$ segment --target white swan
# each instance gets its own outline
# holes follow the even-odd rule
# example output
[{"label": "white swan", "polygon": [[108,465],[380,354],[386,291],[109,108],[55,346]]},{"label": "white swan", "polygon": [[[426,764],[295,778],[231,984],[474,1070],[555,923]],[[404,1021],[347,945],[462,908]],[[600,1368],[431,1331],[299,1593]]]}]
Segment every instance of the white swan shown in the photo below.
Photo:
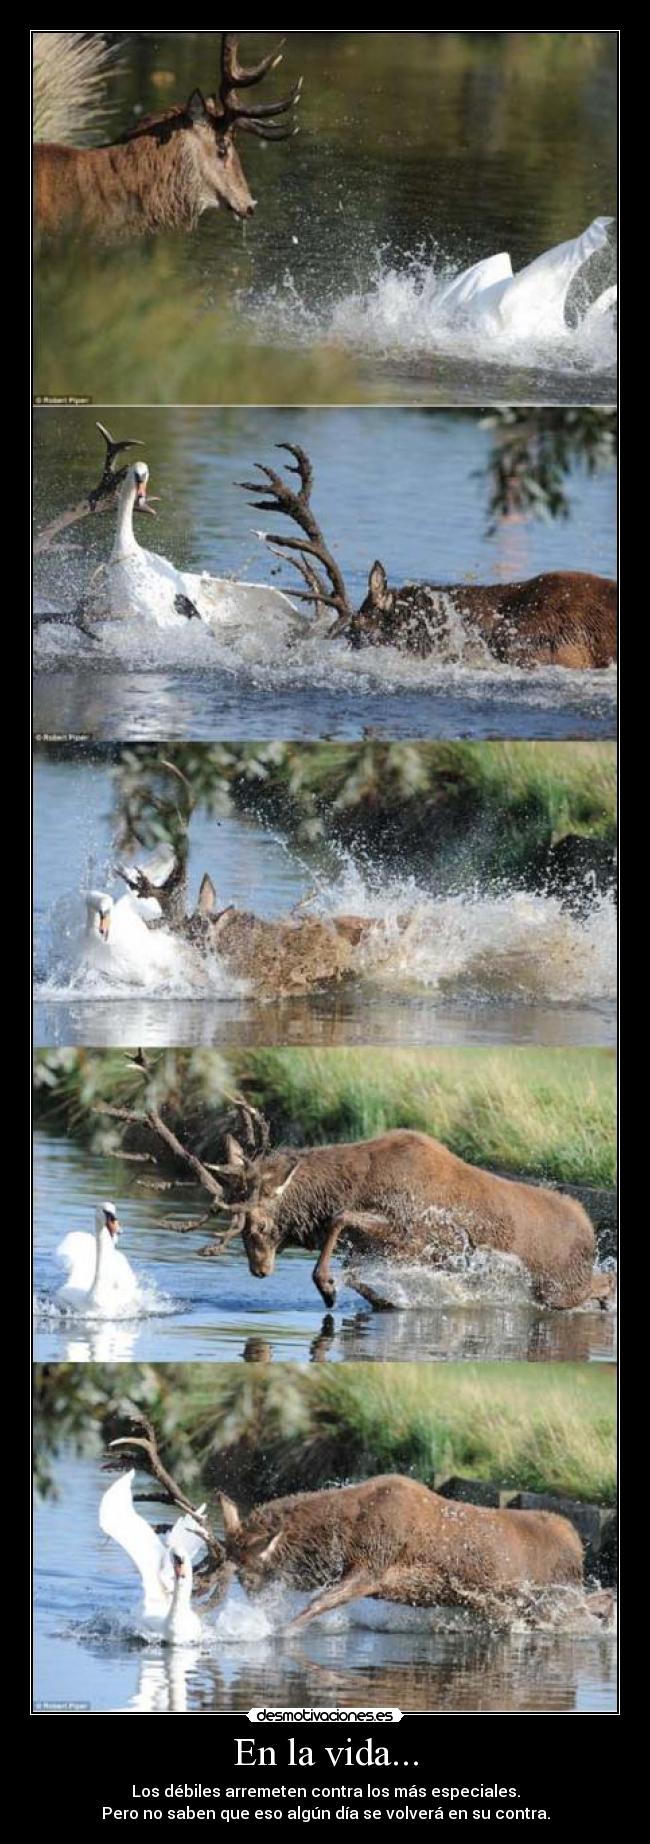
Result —
[{"label": "white swan", "polygon": [[[193,1575],[192,1563],[206,1548],[200,1531],[189,1515],[179,1518],[164,1541],[134,1509],[132,1490],[135,1473],[132,1469],[119,1477],[103,1495],[99,1508],[99,1525],[128,1555],[139,1573],[143,1590],[141,1617],[148,1630],[170,1645],[189,1645],[201,1642],[201,1620],[191,1606]],[[204,1505],[195,1512],[199,1521],[206,1510]]]},{"label": "white swan", "polygon": [[129,891],[116,900],[106,891],[92,890],[85,894],[86,923],[82,970],[89,968],[102,977],[125,986],[159,990],[161,985],[186,991],[203,990],[210,981],[210,971],[191,946],[162,926],[152,928],[151,923],[160,920],[162,911],[154,897],[138,898]]},{"label": "white swan", "polygon": [[[522,338],[536,335],[557,337],[568,333],[565,306],[570,285],[589,258],[608,244],[608,230],[614,219],[601,217],[594,220],[582,235],[545,252],[515,275],[509,254],[502,252],[477,263],[457,277],[438,293],[436,307],[445,311],[460,309],[462,318],[495,336]],[[608,287],[592,306],[600,312],[612,310],[616,297],[615,287]]]},{"label": "white swan", "polygon": [[70,1232],[56,1248],[55,1256],[68,1269],[66,1281],[56,1294],[57,1304],[74,1311],[107,1315],[120,1311],[133,1303],[138,1291],[138,1282],[127,1258],[115,1247],[120,1231],[114,1204],[107,1202],[95,1209],[95,1235],[77,1231]]},{"label": "white swan", "polygon": [[260,622],[271,615],[279,640],[290,629],[304,631],[309,623],[283,592],[265,585],[234,582],[209,576],[181,572],[164,557],[141,548],[134,535],[133,516],[135,506],[146,507],[149,468],[141,461],[128,468],[117,497],[117,520],[114,541],[108,561],[94,573],[75,615],[82,626],[103,621],[134,619],[163,627],[185,628],[194,618],[221,634],[231,628],[237,633],[243,624],[258,630]]}]

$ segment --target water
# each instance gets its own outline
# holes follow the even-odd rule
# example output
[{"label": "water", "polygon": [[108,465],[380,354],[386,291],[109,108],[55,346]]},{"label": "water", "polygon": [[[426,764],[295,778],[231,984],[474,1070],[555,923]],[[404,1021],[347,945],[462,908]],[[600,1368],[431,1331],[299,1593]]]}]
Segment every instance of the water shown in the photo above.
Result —
[{"label": "water", "polygon": [[[363,953],[358,977],[335,992],[291,1001],[259,1000],[213,956],[207,960],[165,931],[145,932],[124,946],[116,908],[109,944],[86,941],[83,893],[92,887],[119,893],[111,847],[111,780],[105,764],[56,762],[40,755],[36,764],[35,1027],[37,1043],[94,1044],[252,1042],[471,1042],[612,1043],[615,1029],[615,911],[611,899],[596,897],[581,919],[562,908],[556,897],[519,891],[484,893],[470,884],[456,894],[438,896],[412,878],[367,879],[347,858],[322,851],[310,865],[275,832],[229,812],[219,819],[195,815],[190,833],[189,902],[193,907],[203,870],[210,869],[222,904],[232,903],[271,918],[286,915],[303,898],[321,915],[360,913],[382,921]],[[397,921],[405,912],[411,917],[405,930]]]},{"label": "water", "polygon": [[[126,1713],[242,1711],[264,1704],[344,1703],[411,1710],[540,1713],[612,1713],[616,1707],[616,1648],[612,1638],[559,1602],[556,1630],[495,1634],[457,1617],[365,1601],[327,1617],[293,1640],[281,1639],[261,1610],[236,1592],[219,1611],[207,1616],[201,1648],[178,1650],[136,1643],[138,1589],[129,1559],[98,1531],[97,1506],[108,1481],[97,1460],[80,1460],[64,1449],[56,1461],[56,1479],[61,1497],[36,1503],[35,1699],[40,1709],[69,1703],[78,1708]],[[141,1513],[160,1520],[156,1507],[140,1506]]]},{"label": "water", "polygon": [[[194,234],[158,239],[155,251],[137,245],[115,273],[86,246],[76,275],[63,290],[55,258],[40,266],[51,316],[37,354],[37,389],[80,395],[111,374],[111,402],[170,400],[164,370],[174,373],[176,401],[267,401],[274,396],[274,363],[283,370],[283,401],[344,400],[455,402],[611,402],[615,386],[613,335],[601,324],[582,342],[569,326],[564,340],[533,338],[505,348],[446,329],[431,311],[442,283],[476,261],[508,250],[515,271],[616,209],[616,35],[612,32],[289,32],[283,67],[268,93],[283,93],[301,71],[305,78],[298,139],[278,147],[242,141],[242,157],[259,210],[245,229],[222,213],[206,213]],[[115,132],[215,81],[217,34],[140,32],[113,34],[122,46],[122,73],[112,86]],[[218,362],[224,319],[234,309],[240,361],[225,370]],[[196,306],[196,353],[174,349],[174,324],[186,332],[188,300]],[[129,301],[138,304],[137,364],[122,336]],[[247,58],[269,48],[270,34],[249,33],[243,41]],[[169,359],[168,368],[157,364],[147,330],[149,316]],[[612,281],[612,260],[591,280],[595,291]],[[303,364],[312,356],[316,367],[306,391]],[[111,293],[116,307],[108,323],[101,309]]]},{"label": "water", "polygon": [[[435,1276],[411,1277],[411,1296],[424,1304],[404,1311],[374,1313],[346,1280],[337,1261],[334,1268],[340,1287],[335,1313],[325,1315],[311,1278],[314,1256],[298,1250],[284,1251],[273,1275],[261,1283],[250,1274],[241,1243],[236,1241],[217,1261],[200,1259],[210,1229],[180,1234],[163,1225],[203,1214],[201,1193],[179,1184],[159,1195],[148,1190],[144,1168],[80,1148],[72,1141],[37,1131],[34,1156],[34,1285],[36,1305],[33,1354],[35,1362],[94,1361],[331,1361],[612,1360],[615,1342],[615,1317],[601,1312],[552,1313],[540,1311],[531,1302],[521,1278],[499,1275],[497,1289],[491,1276],[458,1289],[461,1299],[435,1298]],[[123,1232],[120,1245],[140,1280],[146,1302],[141,1314],[116,1323],[61,1315],[52,1300],[63,1274],[53,1255],[57,1245],[71,1229],[92,1233],[94,1206],[106,1197],[114,1201]],[[369,1264],[360,1273],[378,1283]]]},{"label": "water", "polygon": [[[493,440],[479,413],[269,410],[138,411],[101,411],[113,431],[141,437],[151,472],[151,492],[161,495],[157,521],[137,521],[139,543],[172,559],[184,571],[270,582],[291,592],[296,573],[275,561],[254,535],[253,526],[293,528],[285,521],[254,512],[233,482],[249,478],[256,459],[280,465],[276,443],[297,440],[309,453],[315,468],[314,507],[340,562],[353,606],[361,605],[374,557],[381,555],[394,585],[411,579],[447,582],[518,580],[549,570],[582,568],[609,577],[616,575],[616,470],[586,478],[576,470],[567,479],[570,517],[551,523],[509,520],[488,537],[486,469]],[[309,630],[288,654],[279,648],[273,620],[252,637],[219,642],[195,622],[169,633],[134,622],[104,625],[100,644],[91,644],[78,630],[36,617],[34,727],[38,734],[130,739],[360,738],[367,729],[392,737],[602,737],[616,733],[617,670],[583,671],[547,667],[532,671],[473,660],[453,663],[414,660],[382,647],[356,653]],[[100,443],[95,427],[96,410],[36,413],[36,531],[84,496],[100,472]],[[35,608],[64,613],[74,608],[95,569],[107,556],[114,519],[111,513],[73,527],[35,560]]]}]

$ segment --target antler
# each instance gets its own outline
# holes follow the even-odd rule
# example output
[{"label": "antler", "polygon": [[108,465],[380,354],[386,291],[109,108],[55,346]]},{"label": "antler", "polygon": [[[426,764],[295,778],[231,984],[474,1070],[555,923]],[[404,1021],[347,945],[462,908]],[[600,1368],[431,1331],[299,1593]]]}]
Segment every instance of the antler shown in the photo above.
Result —
[{"label": "antler", "polygon": [[[255,510],[279,512],[293,520],[305,535],[304,539],[272,533],[260,533],[272,552],[298,570],[309,586],[307,591],[294,591],[295,597],[333,608],[347,620],[353,613],[341,571],[324,538],[311,506],[311,493],[313,482],[313,468],[308,456],[298,444],[278,443],[277,447],[290,453],[297,464],[286,469],[300,477],[300,489],[296,491],[273,469],[261,463],[254,463],[269,485],[262,488],[260,482],[238,482],[242,489],[250,493],[268,492],[269,497],[250,501]],[[316,564],[321,564],[329,581],[329,586],[317,569]]]},{"label": "antler", "polygon": [[[251,1159],[260,1156],[268,1151],[270,1140],[270,1125],[263,1113],[239,1095],[233,1096],[222,1090],[222,1098],[239,1112],[242,1123],[242,1137],[246,1140]],[[223,1171],[229,1168],[218,1168]]]},{"label": "antler", "polygon": [[266,127],[268,121],[286,114],[299,101],[303,81],[301,76],[287,97],[272,103],[262,104],[250,109],[239,103],[236,91],[255,85],[280,64],[285,40],[255,66],[247,67],[240,64],[238,54],[238,35],[234,33],[222,33],[219,96],[226,125],[237,124],[242,130],[256,134],[268,140],[283,140],[299,131],[296,123]]},{"label": "antler", "polygon": [[[54,520],[38,535],[33,546],[34,555],[43,552],[60,533],[89,514],[109,509],[116,493],[125,478],[127,471],[126,465],[118,469],[115,465],[117,458],[122,452],[135,446],[146,446],[144,442],[136,438],[115,440],[103,424],[97,420],[96,425],[105,443],[106,450],[102,472],[98,481],[82,500]],[[148,501],[136,501],[135,510],[156,516],[153,504]]]},{"label": "antler", "polygon": [[194,1507],[162,1462],[158,1448],[157,1438],[153,1424],[143,1415],[134,1425],[143,1429],[143,1434],[121,1437],[110,1442],[109,1453],[119,1449],[136,1449],[146,1456],[151,1473],[163,1490],[166,1501],[179,1508],[186,1516],[191,1517],[196,1529],[204,1541],[212,1563],[225,1561],[225,1551],[219,1539],[215,1537],[206,1522],[203,1510]]}]

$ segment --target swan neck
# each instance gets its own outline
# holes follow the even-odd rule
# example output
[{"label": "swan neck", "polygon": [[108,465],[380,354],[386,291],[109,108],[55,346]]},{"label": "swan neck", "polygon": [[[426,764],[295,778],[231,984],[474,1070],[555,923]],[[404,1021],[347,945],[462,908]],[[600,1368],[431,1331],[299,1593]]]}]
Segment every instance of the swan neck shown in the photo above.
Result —
[{"label": "swan neck", "polygon": [[120,496],[118,503],[117,521],[115,535],[111,557],[111,561],[137,554],[140,548],[135,538],[133,527],[133,513],[136,491],[135,486],[131,485]]},{"label": "swan neck", "polygon": [[105,1264],[105,1258],[106,1250],[105,1243],[107,1233],[103,1225],[97,1229],[95,1239],[95,1269],[91,1293],[95,1293],[99,1285]]}]

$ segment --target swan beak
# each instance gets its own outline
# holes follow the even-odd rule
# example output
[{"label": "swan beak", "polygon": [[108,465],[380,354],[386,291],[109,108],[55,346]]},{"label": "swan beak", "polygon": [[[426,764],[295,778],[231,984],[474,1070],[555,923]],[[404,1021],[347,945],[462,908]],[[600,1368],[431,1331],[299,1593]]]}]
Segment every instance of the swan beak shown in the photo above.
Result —
[{"label": "swan beak", "polygon": [[102,939],[108,940],[110,932],[110,913],[100,914],[98,923],[99,933]]},{"label": "swan beak", "polygon": [[116,1217],[107,1214],[105,1217],[105,1224],[108,1231],[113,1239],[117,1239],[121,1231],[121,1227]]},{"label": "swan beak", "polygon": [[177,1579],[183,1579],[186,1573],[185,1559],[177,1554],[173,1554],[172,1558],[174,1574]]}]

